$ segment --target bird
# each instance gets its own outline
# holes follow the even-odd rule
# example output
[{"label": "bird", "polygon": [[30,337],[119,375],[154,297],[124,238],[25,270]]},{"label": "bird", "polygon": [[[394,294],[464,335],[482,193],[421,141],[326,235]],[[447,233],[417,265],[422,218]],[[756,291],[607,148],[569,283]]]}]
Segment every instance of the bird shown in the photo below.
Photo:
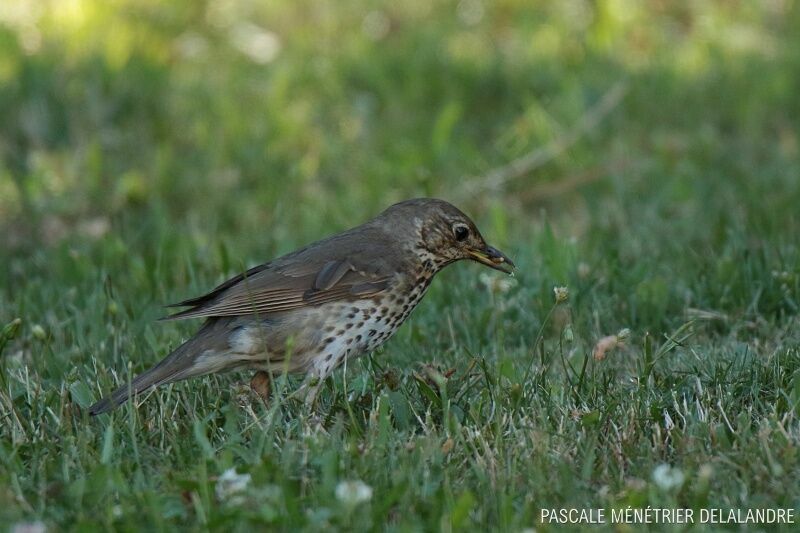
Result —
[{"label": "bird", "polygon": [[318,241],[266,263],[254,267],[226,281],[204,295],[167,306],[187,308],[160,320],[205,319],[198,332],[155,365],[91,406],[89,411],[92,416],[110,411],[132,398],[156,387],[178,381],[231,370],[254,369],[259,373],[285,373],[306,375],[299,390],[305,390],[305,402],[313,405],[321,384],[336,368],[347,360],[375,350],[392,336],[424,296],[434,276],[451,263],[467,259],[511,275],[516,266],[510,258],[486,242],[473,221],[459,209],[444,200],[429,198],[416,198],[396,203],[362,225]]}]

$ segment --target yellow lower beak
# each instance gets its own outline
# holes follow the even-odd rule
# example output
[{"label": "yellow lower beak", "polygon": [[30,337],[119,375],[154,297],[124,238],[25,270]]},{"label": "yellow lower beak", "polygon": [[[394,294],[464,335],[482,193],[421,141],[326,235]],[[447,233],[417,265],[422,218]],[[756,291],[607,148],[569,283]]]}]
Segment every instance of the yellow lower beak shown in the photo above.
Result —
[{"label": "yellow lower beak", "polygon": [[515,267],[513,261],[500,251],[488,245],[484,250],[470,249],[467,250],[470,256],[475,260],[491,268],[510,274]]}]

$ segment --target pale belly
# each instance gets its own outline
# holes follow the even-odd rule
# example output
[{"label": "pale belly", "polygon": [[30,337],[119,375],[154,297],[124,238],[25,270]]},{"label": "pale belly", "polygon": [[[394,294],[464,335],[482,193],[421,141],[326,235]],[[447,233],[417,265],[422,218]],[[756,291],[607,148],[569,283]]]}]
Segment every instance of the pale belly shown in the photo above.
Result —
[{"label": "pale belly", "polygon": [[375,350],[395,333],[419,302],[427,289],[429,283],[423,283],[406,294],[390,294],[379,300],[372,299],[349,302],[333,302],[317,307],[300,310],[262,322],[246,323],[230,337],[231,356],[240,361],[240,366],[247,366],[266,370],[277,373],[307,373],[324,379],[338,366],[347,360]]}]

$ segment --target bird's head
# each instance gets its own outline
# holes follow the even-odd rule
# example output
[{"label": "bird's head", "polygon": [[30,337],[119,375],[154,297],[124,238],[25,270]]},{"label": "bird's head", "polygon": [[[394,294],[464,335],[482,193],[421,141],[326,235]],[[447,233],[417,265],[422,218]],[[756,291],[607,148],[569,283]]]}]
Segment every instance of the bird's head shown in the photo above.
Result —
[{"label": "bird's head", "polygon": [[391,224],[396,224],[398,228],[410,223],[412,231],[416,236],[415,248],[428,252],[438,260],[438,268],[455,261],[463,259],[473,260],[497,270],[510,274],[515,265],[506,255],[495,248],[488,245],[472,220],[452,204],[438,199],[415,199],[396,204],[383,213]]}]

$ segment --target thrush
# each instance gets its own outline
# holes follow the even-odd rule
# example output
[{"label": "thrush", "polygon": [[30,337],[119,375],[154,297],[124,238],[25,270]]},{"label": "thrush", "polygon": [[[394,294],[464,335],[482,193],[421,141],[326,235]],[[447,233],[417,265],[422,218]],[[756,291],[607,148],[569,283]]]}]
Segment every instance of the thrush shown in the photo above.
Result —
[{"label": "thrush", "polygon": [[509,274],[515,265],[504,253],[488,245],[473,222],[453,205],[439,199],[412,199],[393,205],[368,222],[253,268],[223,283],[206,294],[168,307],[188,307],[161,320],[206,319],[199,331],[160,362],[91,407],[89,412],[94,416],[112,410],[134,396],[161,385],[218,372],[247,368],[273,373],[305,374],[306,398],[315,398],[321,382],[346,360],[374,350],[392,336],[424,296],[434,275],[451,263],[468,258]]}]

